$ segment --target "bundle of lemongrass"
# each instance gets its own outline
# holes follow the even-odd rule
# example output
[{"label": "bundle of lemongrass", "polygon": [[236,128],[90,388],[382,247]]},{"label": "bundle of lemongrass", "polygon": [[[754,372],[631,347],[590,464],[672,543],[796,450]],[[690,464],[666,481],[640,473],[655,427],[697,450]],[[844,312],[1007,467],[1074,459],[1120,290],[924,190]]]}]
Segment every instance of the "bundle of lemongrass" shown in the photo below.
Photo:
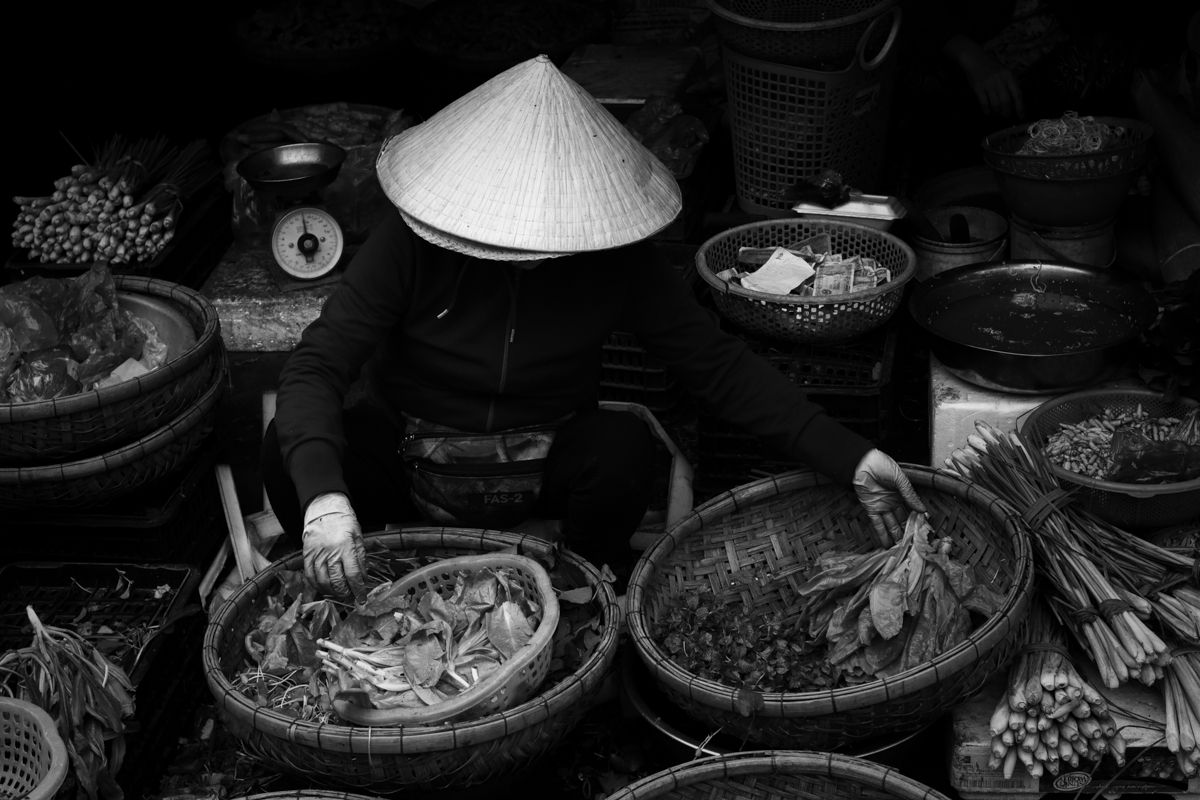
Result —
[{"label": "bundle of lemongrass", "polygon": [[968,448],[957,450],[946,461],[946,471],[991,491],[1014,508],[1027,523],[1036,550],[1038,568],[1057,618],[1078,639],[1095,663],[1106,687],[1114,688],[1132,677],[1149,686],[1163,677],[1163,668],[1171,661],[1170,648],[1146,622],[1156,618],[1164,628],[1188,642],[1200,641],[1200,592],[1195,592],[1194,559],[1155,545],[1115,527],[1072,504],[1070,494],[1060,488],[1045,455],[1028,450],[1015,432],[1004,433],[983,422],[976,422],[977,435],[968,436]]},{"label": "bundle of lemongrass", "polygon": [[1125,742],[1102,695],[1079,674],[1072,663],[1061,628],[1040,602],[1035,602],[1031,615],[1027,645],[1009,674],[1006,689],[993,714],[990,725],[992,755],[988,765],[993,769],[1002,768],[1006,779],[1011,777],[1019,761],[1032,777],[1040,777],[1045,771],[1057,776],[1061,765],[1078,768],[1080,760],[1099,761],[1106,753],[1111,754],[1118,766],[1124,766]]},{"label": "bundle of lemongrass", "polygon": [[1180,770],[1189,778],[1196,775],[1200,768],[1200,651],[1195,646],[1177,649],[1171,664],[1165,669],[1164,692],[1166,707],[1166,746],[1176,757]]}]

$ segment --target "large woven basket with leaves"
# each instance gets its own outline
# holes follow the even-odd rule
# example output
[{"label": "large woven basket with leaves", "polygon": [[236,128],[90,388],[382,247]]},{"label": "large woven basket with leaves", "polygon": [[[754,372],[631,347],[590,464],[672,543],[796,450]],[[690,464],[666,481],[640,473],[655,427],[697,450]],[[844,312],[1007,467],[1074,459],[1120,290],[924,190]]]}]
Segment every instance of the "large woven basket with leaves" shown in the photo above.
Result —
[{"label": "large woven basket with leaves", "polygon": [[244,637],[255,626],[282,572],[303,569],[301,553],[282,559],[241,586],[211,617],[203,648],[204,673],[228,730],[242,740],[244,747],[276,769],[316,784],[385,793],[403,790],[433,790],[473,786],[504,776],[532,762],[553,747],[578,723],[595,698],[616,656],[619,617],[615,594],[596,568],[570,552],[560,552],[542,539],[505,532],[451,528],[415,528],[366,536],[368,548],[380,543],[392,551],[411,551],[419,556],[441,558],[488,553],[515,547],[518,553],[544,562],[556,560],[556,569],[572,575],[575,582],[595,589],[590,605],[601,624],[599,641],[575,671],[515,707],[464,722],[448,722],[399,728],[365,727],[310,722],[259,705],[236,689],[232,680],[245,663]]},{"label": "large woven basket with leaves", "polygon": [[833,800],[946,800],[945,796],[887,767],[859,758],[820,752],[784,751],[749,751],[694,760],[648,776],[609,796],[609,800],[770,800],[776,798],[818,798]]},{"label": "large woven basket with leaves", "polygon": [[653,634],[685,592],[711,590],[717,603],[742,603],[742,614],[753,622],[771,615],[787,625],[797,620],[802,599],[796,590],[821,554],[831,550],[865,553],[878,547],[872,528],[854,494],[809,471],[791,472],[738,487],[703,504],[678,523],[641,557],[630,580],[627,602],[629,630],[637,652],[667,696],[700,723],[761,746],[832,751],[885,735],[916,731],[972,695],[992,677],[1002,674],[1020,646],[1027,615],[1033,572],[1028,535],[994,495],[924,467],[906,466],[905,471],[926,505],[933,531],[954,543],[958,562],[973,568],[981,581],[1003,596],[1000,610],[972,631],[965,640],[929,661],[885,678],[839,689],[754,694],[756,710],[747,707],[746,692],[681,668]]}]

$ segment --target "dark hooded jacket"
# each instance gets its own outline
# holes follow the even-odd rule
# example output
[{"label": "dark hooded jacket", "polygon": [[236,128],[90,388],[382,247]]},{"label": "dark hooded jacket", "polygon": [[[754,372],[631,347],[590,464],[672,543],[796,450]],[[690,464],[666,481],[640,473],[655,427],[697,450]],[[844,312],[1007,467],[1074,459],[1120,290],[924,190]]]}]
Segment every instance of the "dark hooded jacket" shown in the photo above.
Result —
[{"label": "dark hooded jacket", "polygon": [[340,466],[345,444],[341,418],[344,397],[365,366],[370,398],[400,425],[400,412],[465,431],[490,432],[554,420],[597,404],[603,346],[615,329],[635,334],[640,345],[678,379],[705,410],[758,435],[764,442],[848,486],[856,465],[872,444],[836,422],[772,365],[751,353],[742,340],[721,330],[650,242],[547,260],[531,270],[514,262],[482,260],[439,248],[414,234],[397,213],[391,213],[356,254],[316,320],[306,329],[282,372],[275,419],[285,464],[297,488],[302,509],[320,492],[347,491]]}]

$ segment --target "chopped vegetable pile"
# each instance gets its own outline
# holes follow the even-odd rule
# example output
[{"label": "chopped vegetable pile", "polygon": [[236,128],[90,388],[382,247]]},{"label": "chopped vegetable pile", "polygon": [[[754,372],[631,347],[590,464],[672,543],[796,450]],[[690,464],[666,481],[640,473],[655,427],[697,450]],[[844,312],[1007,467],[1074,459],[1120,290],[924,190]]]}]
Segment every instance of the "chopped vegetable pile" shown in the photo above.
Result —
[{"label": "chopped vegetable pile", "polygon": [[1200,418],[1195,411],[1184,417],[1153,417],[1139,404],[1135,410],[1122,412],[1110,408],[1076,423],[1060,423],[1059,430],[1049,436],[1041,449],[1049,461],[1068,471],[1101,480],[1143,483],[1189,480],[1200,474],[1200,451],[1195,450],[1200,441]]},{"label": "chopped vegetable pile", "polygon": [[950,558],[951,540],[930,537],[932,530],[924,516],[912,514],[900,542],[888,549],[859,554],[832,551],[822,556],[817,567],[797,592],[805,599],[798,618],[789,625],[773,614],[757,620],[747,615],[739,603],[720,603],[711,593],[680,595],[652,628],[651,635],[682,669],[731,686],[763,692],[808,691],[855,685],[902,672],[930,660],[966,639],[974,627],[970,611],[989,617],[1000,608],[1002,598],[975,575],[975,570]]}]

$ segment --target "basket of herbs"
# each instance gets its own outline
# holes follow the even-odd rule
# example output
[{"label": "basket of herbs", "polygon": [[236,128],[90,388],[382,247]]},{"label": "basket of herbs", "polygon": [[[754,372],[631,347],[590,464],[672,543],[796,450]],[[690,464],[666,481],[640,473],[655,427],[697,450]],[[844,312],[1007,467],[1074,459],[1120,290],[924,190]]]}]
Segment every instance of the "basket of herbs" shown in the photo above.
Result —
[{"label": "basket of herbs", "polygon": [[432,790],[472,786],[514,771],[554,746],[574,727],[593,700],[615,657],[619,614],[610,580],[589,563],[540,539],[503,532],[445,528],[418,528],[367,536],[368,594],[349,601],[319,596],[304,577],[301,553],[282,559],[240,587],[211,617],[203,652],[205,676],[229,731],[270,767],[318,784],[386,792],[408,789]]},{"label": "basket of herbs", "polygon": [[991,493],[920,466],[905,469],[929,513],[909,515],[901,540],[882,548],[854,494],[809,471],[791,472],[735,488],[697,508],[643,555],[629,581],[629,633],[638,653],[666,695],[697,721],[760,746],[834,751],[878,736],[918,731],[1005,670],[1017,651],[1026,622],[1033,570],[1027,535]]}]

